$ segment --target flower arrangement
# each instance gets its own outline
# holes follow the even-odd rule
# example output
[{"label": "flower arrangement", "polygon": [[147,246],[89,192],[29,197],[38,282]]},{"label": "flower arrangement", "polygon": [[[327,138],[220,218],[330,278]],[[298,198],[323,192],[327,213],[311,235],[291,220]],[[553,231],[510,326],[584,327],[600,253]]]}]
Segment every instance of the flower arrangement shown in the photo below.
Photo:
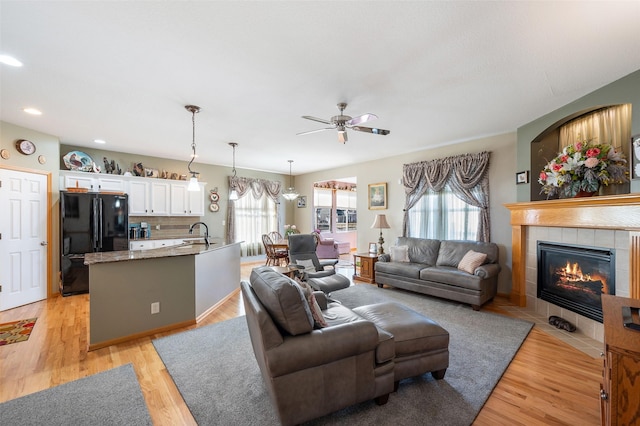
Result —
[{"label": "flower arrangement", "polygon": [[285,237],[290,235],[293,234],[297,234],[298,232],[296,225],[288,225],[288,224],[284,226],[285,232]]},{"label": "flower arrangement", "polygon": [[561,153],[547,164],[540,173],[538,181],[542,186],[541,193],[545,193],[548,197],[559,193],[566,198],[575,197],[580,191],[592,193],[597,191],[601,185],[617,184],[627,182],[628,178],[627,162],[623,153],[619,152],[609,144],[592,144],[586,141],[580,141],[564,148]]}]

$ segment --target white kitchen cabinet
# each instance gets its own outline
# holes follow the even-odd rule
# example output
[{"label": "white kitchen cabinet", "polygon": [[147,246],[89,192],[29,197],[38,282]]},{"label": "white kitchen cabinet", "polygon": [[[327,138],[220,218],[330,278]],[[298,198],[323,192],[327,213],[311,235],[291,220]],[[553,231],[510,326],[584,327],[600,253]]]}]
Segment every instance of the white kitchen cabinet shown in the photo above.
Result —
[{"label": "white kitchen cabinet", "polygon": [[169,215],[170,209],[170,185],[167,181],[156,180],[151,182],[150,187],[150,197],[151,215]]},{"label": "white kitchen cabinet", "polygon": [[142,180],[130,180],[128,183],[129,205],[129,215],[138,216],[144,216],[149,215],[149,199],[150,195],[149,182]]},{"label": "white kitchen cabinet", "polygon": [[171,185],[171,199],[170,214],[173,216],[181,215],[192,216],[204,216],[204,185],[199,183],[199,191],[187,191],[188,183],[184,182],[173,182]]},{"label": "white kitchen cabinet", "polygon": [[60,189],[64,190],[68,188],[81,188],[88,189],[89,192],[125,192],[125,186],[124,181],[121,176],[117,175],[102,174],[96,173],[69,171],[60,171],[61,185]]}]

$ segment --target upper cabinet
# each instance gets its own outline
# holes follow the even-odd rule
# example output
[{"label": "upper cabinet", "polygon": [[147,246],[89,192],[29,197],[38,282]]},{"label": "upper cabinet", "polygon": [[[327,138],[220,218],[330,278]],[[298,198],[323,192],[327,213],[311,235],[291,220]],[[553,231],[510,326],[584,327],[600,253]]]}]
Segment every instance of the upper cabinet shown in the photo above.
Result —
[{"label": "upper cabinet", "polygon": [[88,189],[89,192],[125,192],[125,183],[121,176],[106,175],[86,173],[74,172],[61,172],[60,174],[62,182],[61,190],[68,188],[81,188]]},{"label": "upper cabinet", "polygon": [[60,191],[69,188],[84,188],[91,192],[120,192],[129,194],[129,215],[136,216],[203,216],[205,207],[204,196],[204,183],[199,183],[199,191],[187,191],[188,182],[139,177],[128,177],[117,175],[67,171],[60,171]]},{"label": "upper cabinet", "polygon": [[172,182],[170,185],[171,197],[170,215],[175,216],[204,216],[204,184],[200,183],[198,191],[187,191],[188,183],[184,182]]}]

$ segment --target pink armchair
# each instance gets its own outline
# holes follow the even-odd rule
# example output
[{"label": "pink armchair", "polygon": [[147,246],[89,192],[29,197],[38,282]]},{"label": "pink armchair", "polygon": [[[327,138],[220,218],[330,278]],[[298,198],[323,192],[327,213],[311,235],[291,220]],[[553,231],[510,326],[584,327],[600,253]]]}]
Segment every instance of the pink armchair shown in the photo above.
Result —
[{"label": "pink armchair", "polygon": [[322,233],[315,232],[318,242],[316,249],[316,254],[319,259],[339,259],[340,256],[338,243],[332,238],[327,238],[323,237]]}]

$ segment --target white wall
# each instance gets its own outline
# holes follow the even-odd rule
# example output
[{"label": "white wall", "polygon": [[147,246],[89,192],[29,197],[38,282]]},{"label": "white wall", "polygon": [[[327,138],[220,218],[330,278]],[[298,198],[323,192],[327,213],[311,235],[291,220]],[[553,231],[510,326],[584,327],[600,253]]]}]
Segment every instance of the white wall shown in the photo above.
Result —
[{"label": "white wall", "polygon": [[[402,176],[403,164],[436,159],[450,156],[487,151],[491,151],[489,176],[491,196],[490,200],[491,240],[499,245],[502,270],[499,277],[498,292],[508,294],[511,289],[511,237],[510,214],[503,204],[516,201],[515,167],[516,147],[516,132],[504,134],[383,159],[296,176],[295,186],[300,193],[307,196],[307,208],[294,209],[294,222],[302,232],[311,232],[313,223],[313,182],[354,176],[357,177],[358,192],[358,228],[357,247],[358,251],[368,251],[368,242],[378,242],[379,230],[370,228],[377,213],[385,214],[392,229],[382,230],[385,241],[384,247],[388,249],[401,234],[405,196],[403,186],[398,182]],[[368,184],[388,182],[388,210],[368,210]],[[336,144],[334,149],[336,157],[340,155],[340,145]],[[375,149],[374,145],[366,149]]]}]

